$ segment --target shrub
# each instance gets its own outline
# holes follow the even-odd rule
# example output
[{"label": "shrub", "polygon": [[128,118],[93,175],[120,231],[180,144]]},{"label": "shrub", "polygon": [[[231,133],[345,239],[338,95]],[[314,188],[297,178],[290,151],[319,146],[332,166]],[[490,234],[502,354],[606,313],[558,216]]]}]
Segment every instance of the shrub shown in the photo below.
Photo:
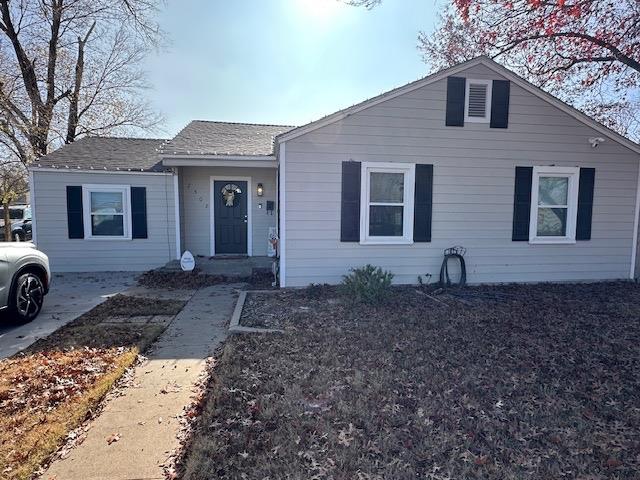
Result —
[{"label": "shrub", "polygon": [[357,303],[378,304],[382,303],[388,298],[393,277],[391,272],[385,271],[378,267],[368,264],[363,267],[350,270],[350,274],[343,277],[342,286],[342,291],[352,302]]}]

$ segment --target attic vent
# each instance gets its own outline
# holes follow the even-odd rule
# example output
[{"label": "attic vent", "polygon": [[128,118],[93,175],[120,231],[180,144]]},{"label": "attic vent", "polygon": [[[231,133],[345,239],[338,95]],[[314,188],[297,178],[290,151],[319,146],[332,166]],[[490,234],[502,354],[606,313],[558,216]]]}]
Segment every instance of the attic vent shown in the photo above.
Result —
[{"label": "attic vent", "polygon": [[469,86],[468,115],[469,117],[480,118],[485,118],[486,116],[487,97],[488,85],[486,84],[477,84],[471,83]]},{"label": "attic vent", "polygon": [[466,120],[473,122],[489,122],[489,107],[491,100],[491,83],[484,80],[467,80],[467,91]]}]

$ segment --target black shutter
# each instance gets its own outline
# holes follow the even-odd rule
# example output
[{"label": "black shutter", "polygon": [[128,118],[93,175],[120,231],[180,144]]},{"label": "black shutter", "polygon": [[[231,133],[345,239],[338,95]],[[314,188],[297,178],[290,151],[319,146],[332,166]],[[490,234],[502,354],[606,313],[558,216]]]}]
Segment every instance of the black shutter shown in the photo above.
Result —
[{"label": "black shutter", "polygon": [[510,91],[510,81],[504,80],[493,80],[492,85],[491,113],[490,128],[507,128],[508,126],[509,105]]},{"label": "black shutter", "polygon": [[132,223],[132,238],[136,239],[147,238],[147,219],[146,196],[146,187],[131,187],[131,201]]},{"label": "black shutter", "polygon": [[80,239],[84,238],[83,211],[82,186],[66,186],[67,206],[68,234],[69,239]]},{"label": "black shutter", "polygon": [[461,77],[448,77],[447,82],[446,120],[445,126],[464,126],[465,89],[466,83],[466,79]]},{"label": "black shutter", "polygon": [[577,215],[576,232],[576,240],[591,240],[591,235],[592,213],[594,190],[595,168],[580,168]]},{"label": "black shutter", "polygon": [[513,215],[513,220],[512,241],[529,241],[529,233],[531,202],[531,195],[533,167],[516,167],[515,176],[514,208]]},{"label": "black shutter", "polygon": [[341,236],[340,238],[342,242],[359,242],[360,238],[360,206],[361,184],[361,162],[348,161],[342,163],[342,179],[341,202]]},{"label": "black shutter", "polygon": [[427,164],[416,164],[415,169],[415,186],[414,219],[414,229],[413,238],[414,242],[431,242],[432,206],[433,182],[433,165]]}]

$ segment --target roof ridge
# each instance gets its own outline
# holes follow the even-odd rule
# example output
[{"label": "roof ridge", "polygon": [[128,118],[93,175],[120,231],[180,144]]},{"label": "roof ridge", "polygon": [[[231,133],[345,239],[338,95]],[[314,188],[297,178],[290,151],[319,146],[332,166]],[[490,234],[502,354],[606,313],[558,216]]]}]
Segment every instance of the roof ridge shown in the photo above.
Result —
[{"label": "roof ridge", "polygon": [[199,122],[206,123],[225,124],[236,125],[257,126],[276,127],[295,128],[295,125],[273,124],[265,123],[261,123],[239,122],[229,121],[207,120],[197,119],[190,122],[191,123]]},{"label": "roof ridge", "polygon": [[142,137],[120,136],[113,136],[111,135],[107,136],[97,135],[93,136],[89,135],[90,136],[84,136],[77,140],[92,139],[118,140],[140,140],[151,141],[162,142],[168,140],[167,138],[154,138]]}]

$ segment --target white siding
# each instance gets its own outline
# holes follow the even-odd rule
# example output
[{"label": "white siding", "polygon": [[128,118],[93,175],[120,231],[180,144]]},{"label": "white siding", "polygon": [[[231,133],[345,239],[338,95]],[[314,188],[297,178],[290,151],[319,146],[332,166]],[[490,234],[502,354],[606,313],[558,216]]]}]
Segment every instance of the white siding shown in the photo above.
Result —
[{"label": "white siding", "polygon": [[[211,256],[211,222],[210,200],[211,190],[211,177],[232,180],[237,177],[251,177],[252,187],[252,200],[250,205],[252,217],[252,239],[254,256],[267,256],[267,246],[269,227],[275,227],[277,222],[277,215],[276,170],[267,168],[198,167],[181,167],[179,173],[181,180],[181,208],[183,231],[183,249],[188,249],[195,255]],[[266,201],[276,201],[276,210],[268,214],[266,208]],[[255,195],[257,183],[262,183],[264,188],[264,195],[259,198]],[[258,203],[263,203],[263,209],[258,208]]]},{"label": "white siding", "polygon": [[[432,274],[437,279],[444,249],[456,245],[466,246],[468,280],[473,283],[620,279],[629,278],[639,156],[609,139],[595,149],[589,147],[588,138],[602,135],[565,113],[512,83],[508,129],[491,129],[488,124],[466,123],[464,127],[445,127],[446,79],[434,83],[358,112],[342,120],[286,142],[285,180],[286,184],[286,286],[302,286],[312,283],[338,283],[349,268],[371,263],[395,272],[397,283],[416,283],[418,275]],[[409,245],[367,246],[339,241],[340,221],[341,161],[430,163],[434,165],[432,242]],[[534,245],[511,241],[515,167],[537,165],[596,167],[591,241],[578,241],[575,245]],[[501,79],[492,70],[480,65],[458,74],[469,78]]]},{"label": "white siding", "polygon": [[[175,220],[173,178],[169,175],[87,173],[63,171],[59,172],[38,171],[36,168],[33,172],[35,197],[34,201],[38,248],[49,256],[51,267],[54,272],[129,271],[142,271],[160,266],[176,257],[175,237]],[[66,186],[73,185],[80,186],[84,184],[108,184],[146,187],[148,239],[126,240],[78,239],[68,239],[68,232],[66,198]]]}]

